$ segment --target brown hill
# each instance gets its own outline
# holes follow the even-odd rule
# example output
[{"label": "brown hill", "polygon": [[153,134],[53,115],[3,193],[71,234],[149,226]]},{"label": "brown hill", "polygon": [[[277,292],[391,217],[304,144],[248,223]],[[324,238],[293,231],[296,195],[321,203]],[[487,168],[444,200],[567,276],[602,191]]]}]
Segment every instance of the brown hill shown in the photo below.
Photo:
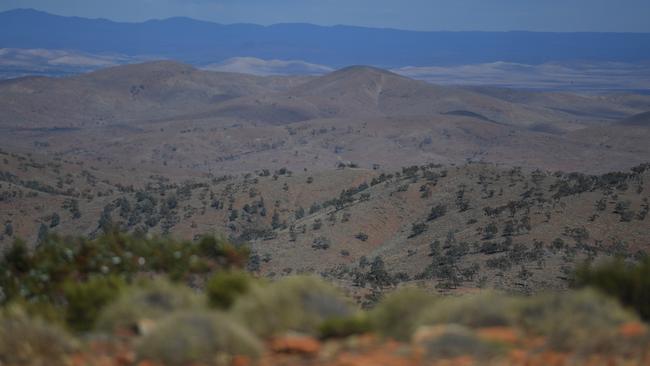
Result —
[{"label": "brown hill", "polygon": [[238,74],[210,72],[197,70],[187,65],[164,61],[115,67],[79,76],[64,78],[25,78],[2,82],[0,86],[0,126],[18,128],[50,128],[57,127],[74,128],[171,117],[205,109],[217,103],[245,95],[258,94],[285,89],[301,78],[264,78]]},{"label": "brown hill", "polygon": [[91,126],[168,118],[185,119],[191,118],[220,117],[246,121],[282,124],[320,118],[346,118],[398,116],[434,116],[447,113],[461,114],[515,126],[533,126],[544,124],[559,130],[576,129],[576,124],[617,118],[640,112],[639,107],[647,107],[649,98],[640,99],[633,103],[624,98],[602,98],[598,99],[567,95],[517,92],[518,97],[509,96],[507,91],[486,88],[476,89],[437,86],[371,67],[358,66],[346,68],[317,78],[301,77],[259,77],[240,74],[200,71],[190,66],[167,61],[115,67],[79,76],[64,78],[24,78],[0,83],[0,108],[3,112],[0,123],[4,127],[39,128]]},{"label": "brown hill", "polygon": [[344,162],[352,162],[369,169],[377,164],[388,169],[398,169],[406,164],[439,163],[462,163],[466,161],[481,161],[568,171],[603,172],[631,167],[650,160],[645,133],[619,127],[618,118],[650,109],[649,97],[627,95],[591,96],[482,88],[478,89],[435,86],[370,67],[349,67],[321,77],[258,77],[238,74],[201,71],[169,61],[117,67],[71,78],[26,78],[0,83],[0,143],[13,151],[36,151],[92,164],[114,171],[140,170],[170,176],[233,173],[280,168],[329,170]]}]

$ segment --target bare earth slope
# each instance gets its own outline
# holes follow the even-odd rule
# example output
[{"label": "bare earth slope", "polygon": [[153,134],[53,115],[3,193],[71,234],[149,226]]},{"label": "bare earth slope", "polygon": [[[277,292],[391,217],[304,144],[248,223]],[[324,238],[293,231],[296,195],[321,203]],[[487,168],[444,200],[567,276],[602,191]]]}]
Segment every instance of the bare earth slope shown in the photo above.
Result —
[{"label": "bare earth slope", "polygon": [[29,128],[78,127],[102,125],[175,116],[204,109],[216,103],[244,95],[261,94],[285,88],[293,83],[291,78],[262,78],[246,75],[200,71],[186,65],[166,61],[114,67],[84,75],[65,78],[24,78],[0,82],[0,108],[3,112],[0,118],[0,126],[5,127]]},{"label": "bare earth slope", "polygon": [[[71,78],[25,78],[0,83],[0,143],[11,150],[28,152],[37,147],[40,152],[83,161],[100,161],[122,170],[139,169],[177,175],[229,172],[238,173],[262,168],[333,169],[341,162],[350,161],[369,168],[376,164],[393,170],[408,164],[482,161],[541,168],[601,172],[631,167],[650,160],[646,150],[649,129],[634,129],[634,139],[628,139],[631,130],[617,123],[620,119],[650,110],[650,97],[638,95],[591,96],[554,93],[537,93],[499,89],[443,87],[409,79],[380,69],[358,66],[346,68],[321,77],[260,77],[238,74],[199,71],[189,66],[170,62],[154,62],[111,68]],[[609,143],[593,136],[596,127],[605,127]]]}]

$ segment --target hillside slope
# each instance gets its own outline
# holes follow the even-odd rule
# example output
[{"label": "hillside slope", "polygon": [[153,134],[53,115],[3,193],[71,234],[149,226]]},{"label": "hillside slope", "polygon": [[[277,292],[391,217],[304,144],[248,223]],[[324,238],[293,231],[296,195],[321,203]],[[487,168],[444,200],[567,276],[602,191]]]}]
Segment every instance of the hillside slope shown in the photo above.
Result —
[{"label": "hillside slope", "polygon": [[153,62],[112,68],[70,78],[27,78],[0,82],[0,143],[9,150],[17,152],[36,152],[94,164],[112,171],[145,170],[170,176],[235,173],[278,168],[328,170],[348,161],[367,168],[379,165],[387,169],[396,169],[411,164],[480,161],[554,170],[602,173],[616,169],[626,169],[650,160],[650,154],[645,147],[650,130],[617,123],[623,118],[650,110],[650,97],[641,95],[608,95],[600,96],[531,92],[486,88],[464,88],[434,85],[406,78],[380,69],[359,66],[346,68],[320,77],[259,77],[239,74],[199,71],[187,65],[170,62]]},{"label": "hillside slope", "polygon": [[204,176],[181,182],[174,182],[162,176],[141,177],[135,185],[125,185],[120,178],[67,162],[3,153],[3,166],[0,187],[0,221],[11,226],[11,234],[3,233],[1,241],[4,246],[16,237],[24,237],[35,243],[43,232],[95,235],[108,225],[116,225],[124,230],[157,233],[171,233],[176,237],[192,239],[206,233],[226,234],[236,241],[252,241],[254,253],[251,269],[271,278],[291,273],[316,272],[335,279],[361,294],[372,288],[389,288],[401,282],[416,282],[445,291],[459,291],[486,286],[527,293],[545,289],[565,287],[575,265],[585,260],[617,256],[633,258],[647,251],[649,196],[646,188],[650,170],[646,164],[626,173],[613,173],[596,176],[501,168],[487,164],[452,166],[429,165],[408,167],[396,172],[348,168],[324,172],[292,172],[287,169],[235,176]]}]

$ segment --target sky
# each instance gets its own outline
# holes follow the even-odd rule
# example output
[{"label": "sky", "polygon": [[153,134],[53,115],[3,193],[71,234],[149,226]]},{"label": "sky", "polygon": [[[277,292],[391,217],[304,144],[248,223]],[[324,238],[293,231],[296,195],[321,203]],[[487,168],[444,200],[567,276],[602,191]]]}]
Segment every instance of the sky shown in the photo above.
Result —
[{"label": "sky", "polygon": [[416,30],[483,31],[502,31],[517,30],[571,32],[593,31],[602,32],[650,32],[650,0],[0,0],[0,11],[18,8],[32,8],[62,15],[109,19],[119,21],[135,22],[181,16],[222,23],[252,23],[266,25],[280,23],[310,23],[322,25],[335,25],[339,24]]}]

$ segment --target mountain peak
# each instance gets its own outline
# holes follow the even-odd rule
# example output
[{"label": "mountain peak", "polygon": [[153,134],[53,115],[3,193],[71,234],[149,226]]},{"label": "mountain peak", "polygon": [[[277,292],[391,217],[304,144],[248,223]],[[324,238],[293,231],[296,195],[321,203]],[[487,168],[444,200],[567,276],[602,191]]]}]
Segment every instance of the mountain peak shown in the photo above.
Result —
[{"label": "mountain peak", "polygon": [[375,75],[379,75],[381,74],[386,75],[390,75],[400,77],[396,74],[387,70],[372,66],[366,65],[354,65],[345,67],[335,71],[330,75],[338,75],[336,74],[345,75],[358,74]]}]

